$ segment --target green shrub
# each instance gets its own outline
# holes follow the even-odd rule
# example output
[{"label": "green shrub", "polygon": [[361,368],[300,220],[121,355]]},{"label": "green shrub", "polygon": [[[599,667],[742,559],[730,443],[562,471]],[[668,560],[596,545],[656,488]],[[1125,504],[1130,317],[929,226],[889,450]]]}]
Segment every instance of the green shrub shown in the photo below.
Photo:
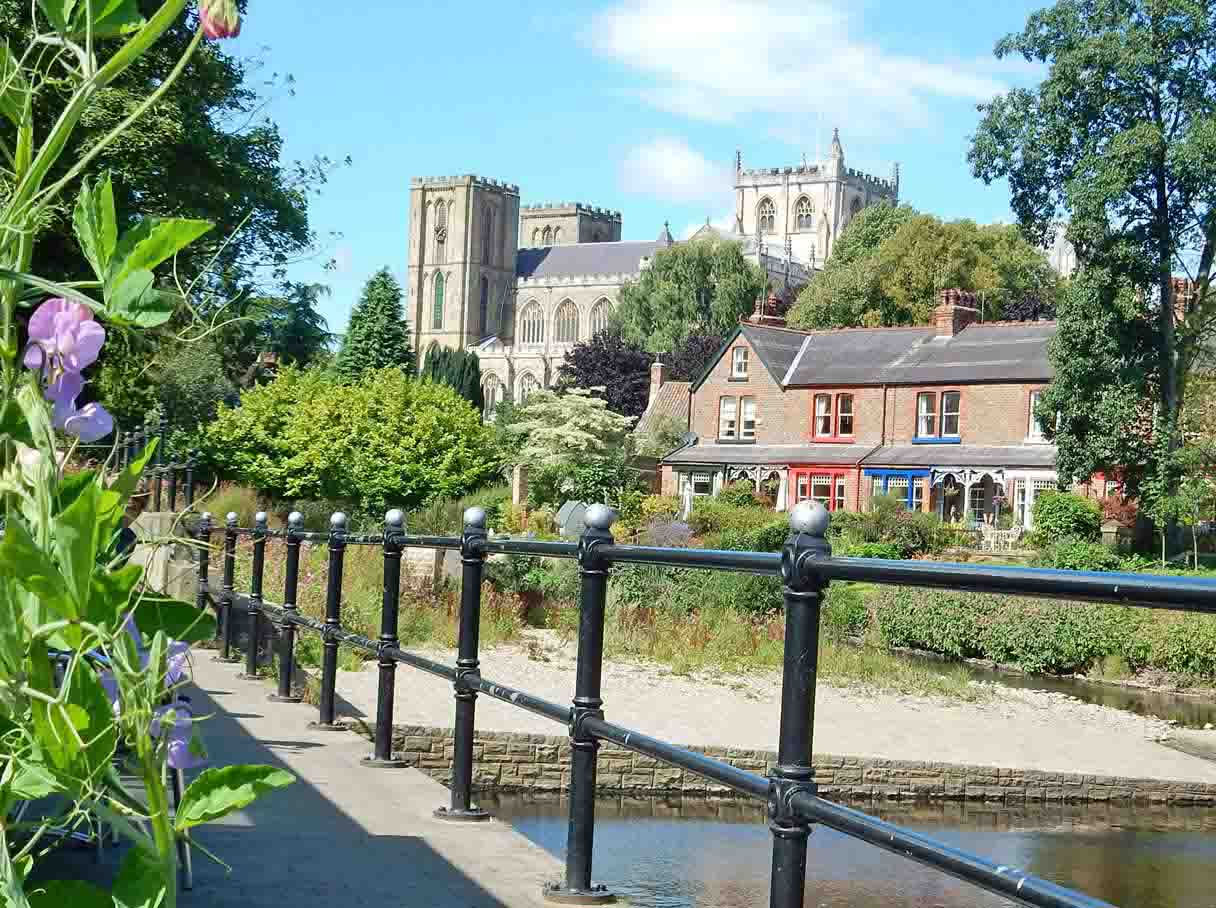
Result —
[{"label": "green shrub", "polygon": [[616,509],[618,514],[618,526],[635,530],[642,525],[643,519],[642,506],[645,496],[640,490],[627,490],[621,492],[619,496]]},{"label": "green shrub", "polygon": [[1209,616],[1188,615],[1179,620],[1169,623],[1154,643],[1151,659],[1154,664],[1169,671],[1203,676],[1209,678],[1216,676],[1216,620]]},{"label": "green shrub", "polygon": [[829,537],[837,551],[844,551],[860,544],[875,543],[894,546],[896,550],[895,558],[907,558],[919,555],[936,553],[944,547],[947,535],[939,518],[935,514],[907,511],[904,498],[892,496],[877,496],[871,500],[870,510],[863,512],[833,512],[829,529]]},{"label": "green shrub", "polygon": [[850,557],[889,559],[895,560],[903,558],[903,550],[897,545],[893,543],[859,543],[847,547],[841,554]]},{"label": "green shrub", "polygon": [[865,634],[869,624],[869,614],[862,591],[854,584],[843,582],[835,582],[829,588],[821,609],[821,623],[825,632],[830,636],[859,636]]},{"label": "green shrub", "polygon": [[348,529],[354,531],[361,518],[352,502],[329,499],[299,499],[290,503],[289,511],[298,511],[304,517],[304,528],[309,531],[324,532],[330,530],[330,519],[335,512],[342,512],[348,516]]},{"label": "green shrub", "polygon": [[884,640],[890,646],[921,649],[958,659],[983,656],[982,627],[985,620],[997,607],[994,603],[966,594],[955,596],[903,588],[885,588],[878,596],[876,607],[878,626]]},{"label": "green shrub", "polygon": [[660,520],[675,520],[680,514],[681,508],[679,499],[675,496],[659,495],[650,495],[643,498],[640,505],[641,515],[641,523],[647,524]]},{"label": "green shrub", "polygon": [[719,533],[728,530],[745,530],[758,528],[772,521],[774,516],[773,512],[766,508],[754,505],[742,507],[728,504],[716,498],[702,497],[694,502],[689,524],[696,535],[705,535]]},{"label": "green shrub", "polygon": [[486,580],[499,592],[521,595],[532,594],[560,601],[572,601],[577,597],[578,591],[577,565],[573,560],[544,558],[536,556],[507,555],[493,557],[487,560],[485,572]]},{"label": "green shrub", "polygon": [[706,548],[739,551],[778,552],[790,534],[789,522],[784,519],[775,519],[753,529],[730,529],[707,536],[704,541]]},{"label": "green shrub", "polygon": [[717,496],[717,500],[724,504],[736,507],[750,507],[759,504],[752,484],[745,480],[737,480],[726,485],[722,488]]},{"label": "green shrub", "polygon": [[1055,491],[1045,491],[1036,496],[1033,508],[1034,537],[1041,544],[1052,544],[1069,540],[1096,542],[1101,539],[1102,514],[1100,505],[1095,501],[1070,493]]},{"label": "green shrub", "polygon": [[209,496],[196,500],[195,510],[211,512],[214,526],[220,527],[224,525],[227,513],[236,513],[239,527],[252,527],[254,516],[259,509],[259,505],[256,493],[247,487],[229,483],[223,483]]},{"label": "green shrub", "polygon": [[1080,571],[1116,571],[1122,568],[1122,560],[1112,549],[1101,543],[1071,540],[1057,543],[1042,552],[1037,562],[1038,566],[1060,569]]}]

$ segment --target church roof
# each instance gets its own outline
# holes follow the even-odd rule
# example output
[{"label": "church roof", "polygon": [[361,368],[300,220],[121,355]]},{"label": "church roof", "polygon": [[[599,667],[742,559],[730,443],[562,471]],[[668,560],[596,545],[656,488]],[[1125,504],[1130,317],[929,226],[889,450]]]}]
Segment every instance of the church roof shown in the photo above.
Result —
[{"label": "church roof", "polygon": [[582,243],[520,249],[517,258],[517,276],[526,279],[540,279],[595,274],[635,274],[640,272],[643,259],[652,258],[658,250],[667,248],[667,244],[655,241],[631,241],[623,242]]}]

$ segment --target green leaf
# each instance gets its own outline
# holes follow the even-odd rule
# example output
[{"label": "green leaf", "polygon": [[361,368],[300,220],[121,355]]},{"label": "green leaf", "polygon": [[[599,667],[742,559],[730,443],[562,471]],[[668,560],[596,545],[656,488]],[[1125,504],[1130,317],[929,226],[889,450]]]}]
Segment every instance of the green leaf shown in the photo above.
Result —
[{"label": "green leaf", "polygon": [[144,567],[138,564],[128,564],[117,571],[96,573],[92,579],[89,601],[83,613],[86,620],[100,626],[117,627],[119,616],[125,613],[133,592],[142,578]]},{"label": "green leaf", "polygon": [[30,447],[34,446],[33,436],[29,424],[20,408],[15,401],[6,399],[0,405],[0,437],[8,437]]},{"label": "green leaf", "polygon": [[138,323],[142,311],[146,308],[151,308],[154,302],[153,298],[156,292],[153,290],[154,276],[150,270],[138,270],[128,273],[118,284],[107,283],[104,293],[108,314],[115,319],[134,324]]},{"label": "green leaf", "polygon": [[55,30],[66,35],[76,4],[77,0],[39,0],[39,5]]},{"label": "green leaf", "polygon": [[0,543],[0,572],[9,577],[18,585],[41,599],[43,604],[56,610],[62,617],[71,618],[78,617],[75,601],[71,598],[67,582],[47,553],[39,547],[20,520],[10,520],[6,525],[4,538]]},{"label": "green leaf", "polygon": [[89,600],[90,584],[97,565],[97,521],[100,489],[95,485],[84,488],[73,502],[56,518],[53,536],[53,544],[70,594],[77,604],[77,616],[82,613]]},{"label": "green leaf", "polygon": [[285,787],[296,780],[290,772],[269,766],[249,765],[237,765],[220,768],[210,768],[197,777],[185,793],[177,811],[176,826],[179,833],[200,824],[211,822],[248,805],[266,792]]},{"label": "green leaf", "polygon": [[112,908],[157,908],[164,902],[168,882],[165,877],[166,866],[153,852],[141,844],[136,844],[124,857],[115,880],[112,893],[113,899]]},{"label": "green leaf", "polygon": [[60,513],[68,507],[87,489],[90,484],[96,484],[97,471],[80,471],[82,472],[67,475],[58,483],[55,494],[56,513]]},{"label": "green leaf", "polygon": [[149,592],[141,595],[135,611],[135,620],[141,631],[150,636],[161,630],[171,639],[192,643],[213,639],[216,631],[216,619],[210,611],[201,610],[192,604]]},{"label": "green leaf", "polygon": [[23,761],[17,769],[9,783],[11,794],[20,800],[34,800],[45,797],[63,789],[56,778],[47,767],[40,764]]},{"label": "green leaf", "polygon": [[130,274],[138,271],[151,270],[169,259],[179,251],[212,229],[213,224],[207,221],[176,218],[157,218],[149,217],[142,220],[122,236],[117,245],[106,281],[107,289],[120,286]]},{"label": "green leaf", "polygon": [[33,884],[36,888],[29,894],[28,901],[29,908],[103,908],[114,908],[114,904],[109,893],[93,885],[80,880],[59,880],[46,883]]},{"label": "green leaf", "polygon": [[112,185],[108,172],[95,188],[87,178],[83,181],[73,218],[75,233],[84,252],[99,280],[104,281],[109,272],[117,241],[116,217]]},{"label": "green leaf", "polygon": [[[92,32],[95,40],[116,37],[138,30],[144,20],[138,9],[137,0],[95,0],[92,4],[93,21]],[[39,5],[57,32],[70,38],[84,38],[89,29],[87,20],[89,5],[78,0],[39,0]]]},{"label": "green leaf", "polygon": [[30,89],[19,64],[10,49],[7,42],[0,42],[0,112],[16,126],[20,126],[24,115],[25,101]]},{"label": "green leaf", "polygon": [[10,280],[22,283],[39,290],[51,296],[61,297],[88,307],[92,311],[105,314],[105,307],[90,297],[73,287],[51,281],[28,273],[15,271],[8,269],[0,269],[0,279]]}]

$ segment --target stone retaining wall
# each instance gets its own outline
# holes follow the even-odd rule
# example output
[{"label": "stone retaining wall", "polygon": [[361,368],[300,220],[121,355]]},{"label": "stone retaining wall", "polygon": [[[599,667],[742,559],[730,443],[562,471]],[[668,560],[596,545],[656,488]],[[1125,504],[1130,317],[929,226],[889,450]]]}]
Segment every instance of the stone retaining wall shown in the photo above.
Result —
[{"label": "stone retaining wall", "polygon": [[[1216,785],[1170,781],[1008,769],[991,767],[815,754],[813,763],[821,794],[838,799],[967,801],[1009,804],[1078,803],[1216,805]],[[525,792],[562,792],[569,788],[570,746],[567,738],[534,734],[478,731],[475,736],[473,785],[478,791]],[[706,795],[728,794],[731,790],[694,775],[610,744],[600,746],[596,789],[602,793]],[[451,729],[397,725],[394,729],[394,749],[400,758],[441,782],[449,783],[453,748]],[[715,747],[691,748],[744,770],[767,774],[776,762],[776,752]],[[361,721],[346,720],[359,732],[369,737],[371,729]]]}]

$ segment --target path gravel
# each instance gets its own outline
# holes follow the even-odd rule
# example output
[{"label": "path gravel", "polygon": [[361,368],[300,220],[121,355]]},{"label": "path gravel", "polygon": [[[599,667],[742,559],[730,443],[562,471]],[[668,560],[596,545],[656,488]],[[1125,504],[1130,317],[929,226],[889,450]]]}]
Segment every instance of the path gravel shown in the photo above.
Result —
[{"label": "path gravel", "polygon": [[[1216,764],[1163,744],[1174,733],[1165,721],[1074,700],[1062,694],[993,687],[993,697],[974,703],[818,685],[813,749],[818,753],[1216,783]],[[612,721],[682,745],[775,749],[778,736],[780,674],[766,673],[737,677],[675,675],[660,665],[617,662],[605,665],[602,682],[605,714]],[[482,676],[564,704],[573,694],[574,650],[542,632],[531,637],[531,644],[503,646],[482,652]],[[396,724],[449,727],[454,715],[450,684],[402,665],[397,672],[395,720]],[[563,727],[482,695],[477,702],[478,729],[563,735]],[[360,672],[339,672],[338,691],[348,714],[375,718],[377,668],[368,662]],[[451,650],[429,649],[419,653],[454,665],[455,655]]]}]

